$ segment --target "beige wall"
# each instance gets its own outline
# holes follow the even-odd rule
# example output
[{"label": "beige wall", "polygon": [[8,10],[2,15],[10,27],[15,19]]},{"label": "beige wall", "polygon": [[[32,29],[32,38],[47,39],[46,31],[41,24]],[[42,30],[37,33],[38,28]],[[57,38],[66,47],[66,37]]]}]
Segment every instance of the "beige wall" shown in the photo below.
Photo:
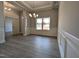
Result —
[{"label": "beige wall", "polygon": [[[8,12],[5,11],[5,17],[11,17],[13,20],[13,34],[17,34],[22,33],[24,35],[29,35],[30,33],[30,20],[28,14],[29,13],[25,11],[27,10],[23,10],[19,11],[17,10],[13,10]],[[5,20],[6,20],[6,19],[5,18]]]},{"label": "beige wall", "polygon": [[19,27],[19,11],[15,10],[12,9],[12,10],[8,12],[9,11],[5,11],[5,19],[6,21],[6,17],[11,17],[12,19],[12,23],[13,27],[12,25],[13,29],[13,34],[18,34],[20,32],[19,29],[20,25]]},{"label": "beige wall", "polygon": [[12,9],[11,11],[5,11],[5,16],[11,17],[14,18],[19,18],[19,11],[17,10]]},{"label": "beige wall", "polygon": [[4,12],[3,8],[4,10],[3,6],[3,2],[0,2],[0,43],[4,43],[5,42],[5,38],[4,29]]},{"label": "beige wall", "polygon": [[57,36],[57,30],[58,18],[58,10],[56,9],[52,9],[54,10],[49,10],[38,12],[37,12],[39,16],[39,18],[42,17],[50,17],[50,30],[48,31],[37,31],[36,28],[36,24],[35,26],[36,22],[35,24],[35,19],[31,19],[31,34],[46,35],[49,36]]},{"label": "beige wall", "polygon": [[30,33],[30,20],[28,14],[28,12],[24,10],[21,12],[20,18],[21,17],[20,19],[21,21],[20,25],[21,23],[21,34],[22,32],[24,36],[31,34]]},{"label": "beige wall", "polygon": [[75,57],[79,58],[79,2],[60,2],[59,15],[59,20],[58,33],[58,41],[61,55],[61,57],[69,57],[74,58],[72,57],[77,58]]}]

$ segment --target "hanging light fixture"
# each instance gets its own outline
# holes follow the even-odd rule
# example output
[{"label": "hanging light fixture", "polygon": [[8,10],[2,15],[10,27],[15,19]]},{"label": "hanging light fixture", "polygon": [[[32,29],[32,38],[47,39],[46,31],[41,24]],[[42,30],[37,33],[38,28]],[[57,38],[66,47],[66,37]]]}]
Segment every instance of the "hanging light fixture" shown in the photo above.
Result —
[{"label": "hanging light fixture", "polygon": [[8,11],[11,11],[11,8],[9,8],[5,7],[4,9]]},{"label": "hanging light fixture", "polygon": [[6,6],[4,9],[7,10]]},{"label": "hanging light fixture", "polygon": [[11,11],[11,8],[8,8],[8,11]]},{"label": "hanging light fixture", "polygon": [[36,16],[38,17],[38,13]]},{"label": "hanging light fixture", "polygon": [[33,16],[35,16],[35,13],[33,13]]},{"label": "hanging light fixture", "polygon": [[35,17],[34,18],[38,17],[38,14],[34,13],[29,13],[30,18],[31,17]]},{"label": "hanging light fixture", "polygon": [[32,17],[32,14],[30,12],[29,16]]}]

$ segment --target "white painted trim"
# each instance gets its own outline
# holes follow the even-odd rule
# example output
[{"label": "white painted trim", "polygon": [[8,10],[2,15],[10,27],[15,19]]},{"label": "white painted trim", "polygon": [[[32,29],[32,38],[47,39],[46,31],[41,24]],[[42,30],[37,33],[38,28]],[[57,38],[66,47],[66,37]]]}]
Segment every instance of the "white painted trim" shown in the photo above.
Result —
[{"label": "white painted trim", "polygon": [[79,38],[75,37],[75,36],[70,34],[70,33],[64,31],[64,35],[68,38],[72,40],[73,39],[74,39],[78,41],[79,41]]},{"label": "white painted trim", "polygon": [[30,9],[33,10],[33,9],[30,5],[25,3],[24,1],[21,1],[22,5],[23,4]]},{"label": "white painted trim", "polygon": [[[65,37],[62,32],[58,32],[59,33],[59,37],[58,37],[58,44],[59,44],[60,56],[61,56],[61,58],[64,58],[65,57],[65,47],[66,45],[65,45]],[[61,45],[62,42],[61,42],[62,38],[64,42],[64,47]],[[64,38],[64,39],[63,38]]]},{"label": "white painted trim", "polygon": [[32,10],[36,10],[41,9],[52,7],[52,5],[47,5],[39,7],[33,8],[28,4],[24,3],[26,2],[21,1],[21,3],[25,5],[27,7]]},{"label": "white painted trim", "polygon": [[76,51],[79,51],[79,49],[76,48],[76,46],[79,47],[79,43],[78,45],[79,41],[79,38],[75,37],[76,36],[69,34],[71,33],[65,32],[64,33],[64,34],[66,38],[67,43],[74,49],[77,54],[79,54],[79,52]]},{"label": "white painted trim", "polygon": [[49,5],[45,5],[45,6],[33,8],[33,10],[43,9],[48,8],[53,6]]},{"label": "white painted trim", "polygon": [[9,3],[13,3],[17,5],[22,8],[23,8],[25,7],[21,5],[15,1]]},{"label": "white painted trim", "polygon": [[[78,51],[79,51],[78,47],[79,47],[79,44],[78,44],[79,43],[79,38],[76,37],[75,36],[65,31],[57,32],[59,33],[59,36],[60,36],[58,39],[61,41],[61,39],[63,39],[64,40],[65,39],[65,42],[67,42],[67,43],[65,43],[65,50],[63,50],[62,46],[60,45],[60,42],[58,41],[58,44],[59,44],[60,54],[61,54],[61,57],[68,57],[66,56],[67,55],[67,45],[68,45],[72,47],[76,54],[79,55],[79,52]],[[64,53],[64,55],[62,55],[62,53]],[[63,38],[65,38],[63,39]],[[62,51],[64,51],[62,52]],[[62,36],[62,37],[61,36]],[[60,37],[61,37],[61,38]],[[73,51],[72,51],[73,52]]]}]

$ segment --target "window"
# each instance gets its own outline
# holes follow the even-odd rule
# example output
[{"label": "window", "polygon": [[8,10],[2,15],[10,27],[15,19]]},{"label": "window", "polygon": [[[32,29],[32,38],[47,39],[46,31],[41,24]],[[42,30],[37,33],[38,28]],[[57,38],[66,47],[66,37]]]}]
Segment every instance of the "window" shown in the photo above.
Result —
[{"label": "window", "polygon": [[38,18],[37,20],[36,18],[36,29],[38,30],[42,30],[42,18]]},{"label": "window", "polygon": [[36,30],[50,30],[50,17],[46,17],[48,18],[37,18],[36,21]]},{"label": "window", "polygon": [[43,30],[49,30],[50,28],[50,18],[43,18]]}]

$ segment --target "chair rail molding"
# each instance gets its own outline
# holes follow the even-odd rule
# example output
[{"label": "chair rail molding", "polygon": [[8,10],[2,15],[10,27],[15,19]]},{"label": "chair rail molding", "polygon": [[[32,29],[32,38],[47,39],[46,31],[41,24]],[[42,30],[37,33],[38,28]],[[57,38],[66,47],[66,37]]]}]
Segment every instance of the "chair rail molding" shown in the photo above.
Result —
[{"label": "chair rail molding", "polygon": [[[57,33],[59,33],[58,38],[59,47],[61,56],[62,58],[65,57],[72,57],[70,58],[75,57],[79,57],[79,38],[75,37],[75,36],[63,30],[63,31]],[[70,55],[69,56],[69,54],[70,54]]]}]

